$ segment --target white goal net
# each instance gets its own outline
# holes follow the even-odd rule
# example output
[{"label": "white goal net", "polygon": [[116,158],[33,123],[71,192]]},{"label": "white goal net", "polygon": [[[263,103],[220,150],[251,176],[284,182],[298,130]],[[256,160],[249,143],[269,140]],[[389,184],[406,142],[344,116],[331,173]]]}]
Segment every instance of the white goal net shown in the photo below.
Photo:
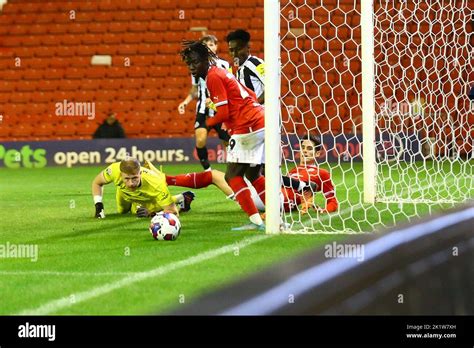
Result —
[{"label": "white goal net", "polygon": [[[330,173],[339,204],[337,212],[327,214],[311,209],[305,214],[300,206],[281,214],[292,231],[357,233],[395,224],[474,197],[474,171],[473,148],[474,122],[473,105],[468,96],[469,88],[474,85],[472,19],[474,6],[471,0],[429,1],[407,0],[375,0],[369,12],[361,11],[361,0],[285,0],[280,3],[281,75],[281,102],[282,174],[286,175],[299,165],[301,140],[309,133],[322,138],[322,150],[316,158],[316,166]],[[362,84],[364,76],[362,66],[371,63],[374,78]],[[373,57],[363,53],[362,36],[373,43]],[[327,202],[323,192],[316,192],[314,201],[322,209]],[[363,97],[374,102],[371,108],[362,109]],[[367,132],[372,124],[374,132],[373,142]],[[372,199],[367,193],[370,186],[375,190]],[[368,155],[372,153],[376,153],[372,164]],[[367,142],[363,143],[364,123],[365,128]]]}]

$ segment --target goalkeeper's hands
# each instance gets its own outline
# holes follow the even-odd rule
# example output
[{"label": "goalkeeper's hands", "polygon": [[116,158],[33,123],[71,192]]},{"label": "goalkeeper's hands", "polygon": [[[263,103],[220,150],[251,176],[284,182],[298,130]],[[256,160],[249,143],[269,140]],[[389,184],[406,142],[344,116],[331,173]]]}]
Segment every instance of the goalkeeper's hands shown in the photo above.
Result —
[{"label": "goalkeeper's hands", "polygon": [[95,204],[95,218],[99,218],[101,219],[105,218],[105,215],[104,206],[102,202],[98,202],[96,203]]},{"label": "goalkeeper's hands", "polygon": [[155,212],[151,212],[147,209],[145,207],[139,206],[136,213],[137,217],[152,217],[156,215],[156,213]]},{"label": "goalkeeper's hands", "polygon": [[327,209],[324,209],[312,203],[308,202],[303,202],[301,205],[301,214],[308,214],[308,210],[311,209],[320,214],[324,214],[328,213]]}]

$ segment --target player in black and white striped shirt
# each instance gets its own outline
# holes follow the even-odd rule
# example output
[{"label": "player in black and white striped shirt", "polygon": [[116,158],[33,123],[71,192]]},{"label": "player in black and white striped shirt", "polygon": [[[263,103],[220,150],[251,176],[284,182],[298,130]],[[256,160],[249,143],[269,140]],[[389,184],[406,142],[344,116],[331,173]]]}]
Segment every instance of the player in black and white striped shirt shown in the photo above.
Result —
[{"label": "player in black and white striped shirt", "polygon": [[250,39],[250,35],[247,31],[240,29],[229,33],[226,38],[229,48],[229,54],[239,66],[236,76],[241,83],[255,92],[260,104],[264,104],[265,97],[264,92],[265,87],[264,84],[264,61],[258,57],[250,55],[250,47],[249,43]]},{"label": "player in black and white striped shirt", "polygon": [[[209,96],[205,82],[202,78],[197,79],[191,75],[192,83],[192,87],[189,94],[183,102],[179,104],[178,108],[179,114],[184,114],[186,106],[195,98],[197,98],[196,111],[195,133],[196,141],[196,148],[197,154],[202,166],[206,170],[210,170],[210,164],[208,158],[208,151],[206,146],[208,131],[205,121],[207,116],[212,117],[214,113],[214,111],[206,107],[206,100]],[[212,52],[217,53],[217,38],[213,35],[208,35],[201,38],[201,43],[205,44]],[[219,124],[213,127],[216,131],[220,139],[227,143],[229,141],[230,137],[226,130],[222,129],[222,124]],[[217,58],[216,63],[217,66],[226,70],[231,71],[229,63],[227,61]]]}]

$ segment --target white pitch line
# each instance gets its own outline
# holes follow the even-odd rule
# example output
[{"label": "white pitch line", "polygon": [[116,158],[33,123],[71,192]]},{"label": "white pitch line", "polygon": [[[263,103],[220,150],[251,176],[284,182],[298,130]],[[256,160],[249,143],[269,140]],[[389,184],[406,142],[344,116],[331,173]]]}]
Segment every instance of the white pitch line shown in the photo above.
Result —
[{"label": "white pitch line", "polygon": [[[57,312],[63,309],[71,306],[103,295],[124,287],[152,278],[164,275],[173,271],[203,262],[233,251],[237,248],[241,249],[253,244],[271,237],[270,235],[260,235],[249,238],[247,238],[240,242],[227,245],[220,248],[207,251],[183,260],[162,266],[151,270],[130,275],[116,281],[110,282],[95,288],[50,301],[38,307],[21,311],[14,315],[46,315]],[[74,300],[72,301],[72,295]]]},{"label": "white pitch line", "polygon": [[[364,234],[373,234],[378,232],[356,232],[352,231],[328,232],[311,232],[297,231],[293,232],[283,232],[284,234],[303,235],[322,235],[337,234],[341,235]],[[308,227],[314,223],[321,222],[327,220],[331,217],[329,213],[319,218],[309,218],[311,219],[302,223],[303,226]],[[336,213],[340,216],[342,216],[349,212],[356,211],[364,207],[363,203],[358,203],[343,210]],[[409,189],[404,189],[410,193],[415,193],[429,189],[434,188],[434,185],[429,185],[424,187],[420,187],[410,192]],[[449,178],[444,182],[450,181],[454,181],[454,178]],[[367,204],[368,209],[374,205]],[[400,196],[404,196],[403,190]],[[382,203],[389,204],[388,202],[377,202]]]},{"label": "white pitch line", "polygon": [[60,271],[24,271],[0,270],[0,275],[13,276],[82,276],[115,276],[132,275],[137,274],[143,272],[82,272]]}]

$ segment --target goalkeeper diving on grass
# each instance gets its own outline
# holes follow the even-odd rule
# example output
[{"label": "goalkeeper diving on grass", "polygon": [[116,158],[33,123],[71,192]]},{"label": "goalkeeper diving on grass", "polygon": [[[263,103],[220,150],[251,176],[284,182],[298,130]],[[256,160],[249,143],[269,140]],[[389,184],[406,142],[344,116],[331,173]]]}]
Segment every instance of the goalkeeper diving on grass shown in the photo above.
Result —
[{"label": "goalkeeper diving on grass", "polygon": [[135,214],[139,217],[151,217],[161,211],[177,214],[191,210],[191,204],[195,196],[193,192],[187,191],[175,196],[171,195],[168,186],[179,186],[199,189],[214,184],[225,193],[229,195],[233,193],[225,182],[222,173],[214,170],[204,172],[183,174],[174,176],[166,175],[146,160],[143,167],[136,158],[127,158],[121,161],[112,164],[98,174],[92,182],[92,193],[94,201],[96,218],[105,218],[105,211],[103,201],[103,187],[113,182],[116,187],[116,203],[118,213],[123,214],[130,213]]}]

